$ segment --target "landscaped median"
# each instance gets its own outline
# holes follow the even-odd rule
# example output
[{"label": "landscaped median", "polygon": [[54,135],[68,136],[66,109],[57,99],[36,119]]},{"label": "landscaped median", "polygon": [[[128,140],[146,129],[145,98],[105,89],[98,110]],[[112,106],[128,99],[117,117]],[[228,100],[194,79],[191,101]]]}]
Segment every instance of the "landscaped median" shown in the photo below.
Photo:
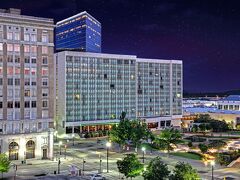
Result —
[{"label": "landscaped median", "polygon": [[202,155],[194,152],[174,152],[170,153],[170,155],[175,156],[181,157],[189,159],[198,160],[202,160]]}]

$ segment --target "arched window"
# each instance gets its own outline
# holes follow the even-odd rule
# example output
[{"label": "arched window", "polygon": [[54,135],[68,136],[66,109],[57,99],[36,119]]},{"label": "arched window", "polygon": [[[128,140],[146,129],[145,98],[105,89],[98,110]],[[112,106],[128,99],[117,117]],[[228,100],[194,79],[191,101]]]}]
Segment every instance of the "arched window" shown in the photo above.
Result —
[{"label": "arched window", "polygon": [[35,142],[33,140],[29,140],[26,144],[26,159],[36,158],[35,157]]},{"label": "arched window", "polygon": [[19,146],[16,142],[11,142],[9,145],[9,160],[18,160]]}]

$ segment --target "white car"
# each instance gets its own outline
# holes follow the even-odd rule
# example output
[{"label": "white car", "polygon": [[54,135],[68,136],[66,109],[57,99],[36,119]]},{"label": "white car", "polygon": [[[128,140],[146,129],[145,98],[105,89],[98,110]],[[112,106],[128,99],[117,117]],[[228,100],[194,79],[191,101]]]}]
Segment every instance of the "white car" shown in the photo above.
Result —
[{"label": "white car", "polygon": [[91,178],[91,180],[105,180],[107,179],[100,174],[94,174],[90,176]]}]

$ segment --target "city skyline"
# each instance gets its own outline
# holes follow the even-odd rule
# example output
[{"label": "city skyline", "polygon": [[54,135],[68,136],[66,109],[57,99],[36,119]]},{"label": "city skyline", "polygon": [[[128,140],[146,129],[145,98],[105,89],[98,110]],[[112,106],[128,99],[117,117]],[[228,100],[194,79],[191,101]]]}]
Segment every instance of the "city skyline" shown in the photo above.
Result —
[{"label": "city skyline", "polygon": [[36,16],[54,18],[55,22],[85,10],[101,21],[103,26],[102,49],[104,53],[130,54],[135,54],[142,57],[170,59],[182,59],[184,64],[184,90],[189,92],[225,91],[239,88],[239,83],[234,78],[238,69],[236,63],[238,60],[237,51],[240,36],[238,32],[240,27],[237,23],[239,14],[236,10],[238,6],[238,2],[233,0],[231,4],[224,1],[212,1],[207,3],[207,1],[180,1],[150,1],[144,4],[144,1],[132,2],[120,0],[114,1],[59,1],[51,0],[31,3],[31,1],[20,0],[6,1],[2,1],[2,8],[7,8],[12,7],[21,8],[24,14]]}]

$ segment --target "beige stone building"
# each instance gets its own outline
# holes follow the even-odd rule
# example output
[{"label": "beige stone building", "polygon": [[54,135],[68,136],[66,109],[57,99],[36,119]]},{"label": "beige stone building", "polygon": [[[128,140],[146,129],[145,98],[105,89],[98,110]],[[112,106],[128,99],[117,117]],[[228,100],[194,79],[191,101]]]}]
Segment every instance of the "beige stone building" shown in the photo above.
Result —
[{"label": "beige stone building", "polygon": [[34,158],[40,159],[45,158],[52,158],[53,152],[53,133],[52,129],[54,125],[53,121],[54,113],[54,64],[53,60],[54,48],[54,42],[53,38],[54,32],[54,23],[53,19],[42,18],[22,15],[20,9],[13,9],[5,10],[1,9],[0,12],[0,151],[8,154],[11,160],[20,160]]}]

